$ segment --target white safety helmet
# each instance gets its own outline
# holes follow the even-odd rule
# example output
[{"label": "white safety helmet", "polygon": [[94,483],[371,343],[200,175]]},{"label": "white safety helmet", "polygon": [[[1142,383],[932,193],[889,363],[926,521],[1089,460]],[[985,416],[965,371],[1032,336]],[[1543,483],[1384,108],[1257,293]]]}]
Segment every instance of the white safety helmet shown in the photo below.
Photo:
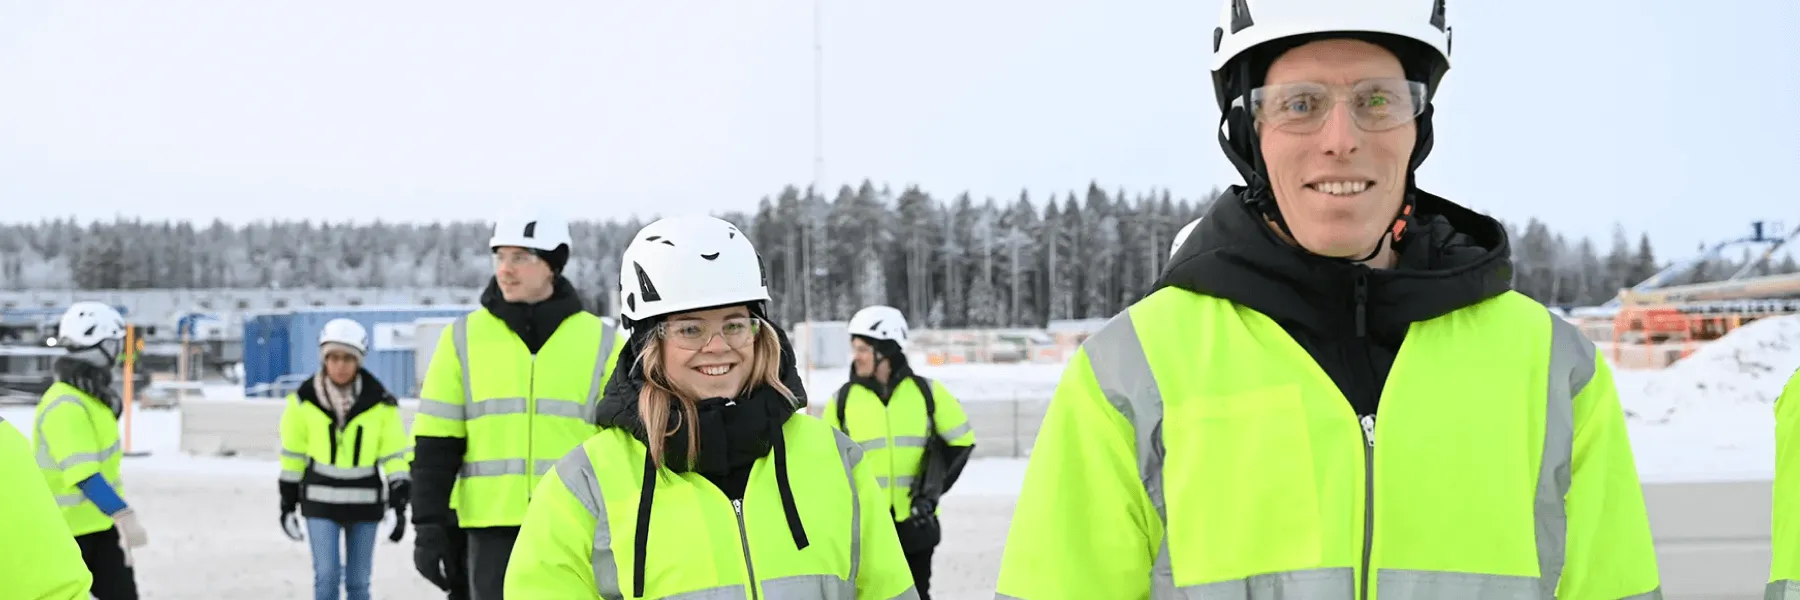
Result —
[{"label": "white safety helmet", "polygon": [[862,336],[877,340],[885,340],[894,342],[903,348],[907,345],[909,330],[905,317],[898,309],[883,305],[875,305],[861,309],[853,315],[848,324],[848,333],[853,336]]},{"label": "white safety helmet", "polygon": [[1417,42],[1436,53],[1427,76],[1428,93],[1435,92],[1438,82],[1450,66],[1452,29],[1446,19],[1445,0],[1222,0],[1219,26],[1213,31],[1213,52],[1210,66],[1223,108],[1231,103],[1225,85],[1226,69],[1249,50],[1258,46],[1292,37],[1326,33],[1367,33],[1391,35]]},{"label": "white safety helmet", "polygon": [[[83,301],[72,304],[64,313],[59,322],[57,345],[72,350],[79,350],[99,346],[108,341],[123,342],[126,332],[126,324],[122,315],[113,307],[101,302]],[[115,356],[119,348],[115,346],[108,349],[109,355]]]},{"label": "white safety helmet", "polygon": [[319,345],[323,346],[330,343],[342,344],[353,349],[360,355],[367,354],[367,333],[365,327],[357,321],[345,318],[337,318],[326,323],[321,331],[319,338]]},{"label": "white safety helmet", "polygon": [[1194,231],[1204,218],[1197,218],[1183,226],[1174,236],[1169,253],[1170,259],[1173,259],[1185,241]]},{"label": "white safety helmet", "polygon": [[622,302],[621,315],[628,322],[633,323],[656,317],[693,310],[770,300],[767,277],[760,257],[748,237],[729,222],[709,216],[681,216],[661,219],[646,226],[633,237],[621,257],[620,289]]},{"label": "white safety helmet", "polygon": [[489,242],[490,250],[510,246],[549,252],[561,246],[572,244],[569,223],[565,218],[540,211],[507,216],[497,220]]}]

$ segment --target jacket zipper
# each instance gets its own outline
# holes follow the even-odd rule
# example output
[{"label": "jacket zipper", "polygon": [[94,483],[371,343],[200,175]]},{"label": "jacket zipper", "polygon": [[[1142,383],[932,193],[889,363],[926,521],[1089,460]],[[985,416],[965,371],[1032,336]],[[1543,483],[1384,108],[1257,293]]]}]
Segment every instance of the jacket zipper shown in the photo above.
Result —
[{"label": "jacket zipper", "polygon": [[1362,566],[1359,599],[1368,600],[1368,587],[1370,576],[1374,513],[1373,509],[1374,497],[1373,477],[1376,416],[1372,414],[1360,416],[1360,423],[1366,442],[1364,453],[1365,478],[1364,482],[1365,498],[1363,532]]},{"label": "jacket zipper", "polygon": [[747,537],[747,531],[745,523],[741,499],[732,499],[731,503],[735,511],[748,577],[748,586],[750,590],[752,600],[760,599],[759,582],[754,573],[754,569],[751,557],[751,552]]},{"label": "jacket zipper", "polygon": [[[1371,566],[1374,511],[1374,481],[1375,413],[1358,416],[1366,444],[1364,450],[1364,505],[1363,542],[1359,599],[1367,600]],[[1354,347],[1358,348],[1363,364],[1361,374],[1367,374],[1373,370],[1364,338],[1367,334],[1368,273],[1366,269],[1358,272],[1354,282],[1353,293],[1354,299],[1353,316],[1355,331]],[[1353,390],[1360,393],[1374,394],[1378,399],[1380,391],[1367,381],[1366,376],[1358,378],[1361,389]]]}]

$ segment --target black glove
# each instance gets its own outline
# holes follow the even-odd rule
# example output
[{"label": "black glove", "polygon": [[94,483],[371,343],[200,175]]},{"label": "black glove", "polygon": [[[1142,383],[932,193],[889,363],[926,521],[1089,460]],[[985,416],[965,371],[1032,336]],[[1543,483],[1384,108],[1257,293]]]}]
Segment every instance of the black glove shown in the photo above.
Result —
[{"label": "black glove", "polygon": [[298,482],[283,481],[278,483],[279,488],[280,504],[281,512],[286,513],[294,512],[297,508],[299,503],[300,485]]},{"label": "black glove", "polygon": [[393,529],[388,538],[391,542],[397,543],[401,541],[404,535],[407,519],[405,506],[403,504],[393,508],[395,516],[395,521]]},{"label": "black glove", "polygon": [[[388,504],[390,508],[398,510],[407,506],[410,500],[411,482],[406,479],[390,480],[388,485],[389,491]],[[397,514],[404,514],[403,511]]]},{"label": "black glove", "polygon": [[441,590],[449,591],[454,583],[449,573],[454,572],[454,565],[458,559],[451,550],[447,532],[443,523],[422,523],[415,525],[413,560],[417,571],[426,579]]},{"label": "black glove", "polygon": [[911,517],[935,516],[938,502],[935,498],[921,497],[913,497],[912,504]]}]

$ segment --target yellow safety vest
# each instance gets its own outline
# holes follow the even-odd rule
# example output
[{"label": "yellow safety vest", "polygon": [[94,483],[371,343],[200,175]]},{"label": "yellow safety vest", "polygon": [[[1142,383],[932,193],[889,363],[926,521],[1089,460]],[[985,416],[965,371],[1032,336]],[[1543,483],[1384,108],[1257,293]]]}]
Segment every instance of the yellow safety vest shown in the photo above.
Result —
[{"label": "yellow safety vest", "polygon": [[117,419],[109,405],[60,380],[47,389],[35,412],[34,441],[38,465],[55,498],[72,533],[77,536],[108,530],[114,526],[113,521],[79,490],[79,482],[99,473],[123,499],[125,492],[121,476],[122,447]]},{"label": "yellow safety vest", "polygon": [[463,528],[518,526],[523,518],[534,483],[564,455],[597,431],[591,415],[619,354],[618,329],[590,313],[579,312],[564,320],[535,356],[505,323],[484,308],[459,318],[443,333],[424,380],[419,408],[412,425],[412,436],[453,437],[467,439],[464,461],[450,501]]},{"label": "yellow safety vest", "polygon": [[1800,372],[1796,372],[1789,381],[1775,403],[1776,452],[1773,497],[1772,532],[1772,557],[1770,577],[1765,596],[1769,600],[1800,600],[1800,513],[1800,473],[1795,470],[1800,468]]},{"label": "yellow safety vest", "polygon": [[60,516],[53,495],[42,483],[43,475],[37,471],[30,444],[22,433],[0,418],[0,490],[5,490],[0,495],[0,585],[4,585],[9,597],[39,600],[88,600],[92,580],[78,545]]},{"label": "yellow safety vest", "polygon": [[389,400],[377,402],[350,417],[341,429],[336,427],[335,417],[314,401],[304,400],[296,393],[288,395],[281,419],[280,481],[300,483],[300,511],[304,516],[331,519],[343,522],[380,521],[386,509],[387,481],[409,480],[410,440],[402,425],[397,405]]},{"label": "yellow safety vest", "polygon": [[[832,427],[848,434],[866,453],[865,460],[871,467],[890,504],[896,521],[905,520],[912,512],[912,487],[923,461],[929,425],[925,400],[913,377],[896,384],[885,406],[873,390],[859,384],[849,384],[844,397],[844,423],[838,422],[837,397],[829,400],[823,414]],[[977,442],[964,407],[939,382],[931,381],[932,396],[936,409],[937,434],[952,446],[972,446]]]},{"label": "yellow safety vest", "polygon": [[1137,303],[1085,342],[1068,367],[1040,428],[1010,531],[997,590],[1000,598],[1257,598],[1261,600],[1419,598],[1608,600],[1661,597],[1648,521],[1622,414],[1608,367],[1578,330],[1523,295],[1510,292],[1410,327],[1382,393],[1378,418],[1359,419],[1333,381],[1276,322],[1246,306],[1166,287]]},{"label": "yellow safety vest", "polygon": [[[754,463],[742,501],[732,501],[701,474],[658,470],[649,518],[643,598],[682,600],[759,598],[773,600],[881,600],[917,597],[895,530],[890,520],[872,516],[888,510],[858,446],[812,417],[796,413],[783,426],[790,483],[808,546],[798,550],[785,516],[772,453]],[[627,432],[609,427],[568,454],[540,484],[516,543],[505,580],[505,596],[516,600],[590,598],[634,598],[634,561],[646,447]]]}]

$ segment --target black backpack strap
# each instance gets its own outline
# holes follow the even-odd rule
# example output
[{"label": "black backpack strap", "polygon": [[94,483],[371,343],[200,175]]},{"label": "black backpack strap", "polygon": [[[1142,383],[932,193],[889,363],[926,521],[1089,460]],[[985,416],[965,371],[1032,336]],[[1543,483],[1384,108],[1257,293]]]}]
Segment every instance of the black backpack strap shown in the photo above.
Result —
[{"label": "black backpack strap", "polygon": [[931,380],[918,375],[912,375],[911,378],[922,395],[927,410],[928,430],[927,438],[938,435],[935,419],[935,411],[936,407]]},{"label": "black backpack strap", "polygon": [[846,382],[835,392],[834,397],[835,411],[839,430],[848,435],[848,430],[846,418],[846,402],[852,383]]}]

